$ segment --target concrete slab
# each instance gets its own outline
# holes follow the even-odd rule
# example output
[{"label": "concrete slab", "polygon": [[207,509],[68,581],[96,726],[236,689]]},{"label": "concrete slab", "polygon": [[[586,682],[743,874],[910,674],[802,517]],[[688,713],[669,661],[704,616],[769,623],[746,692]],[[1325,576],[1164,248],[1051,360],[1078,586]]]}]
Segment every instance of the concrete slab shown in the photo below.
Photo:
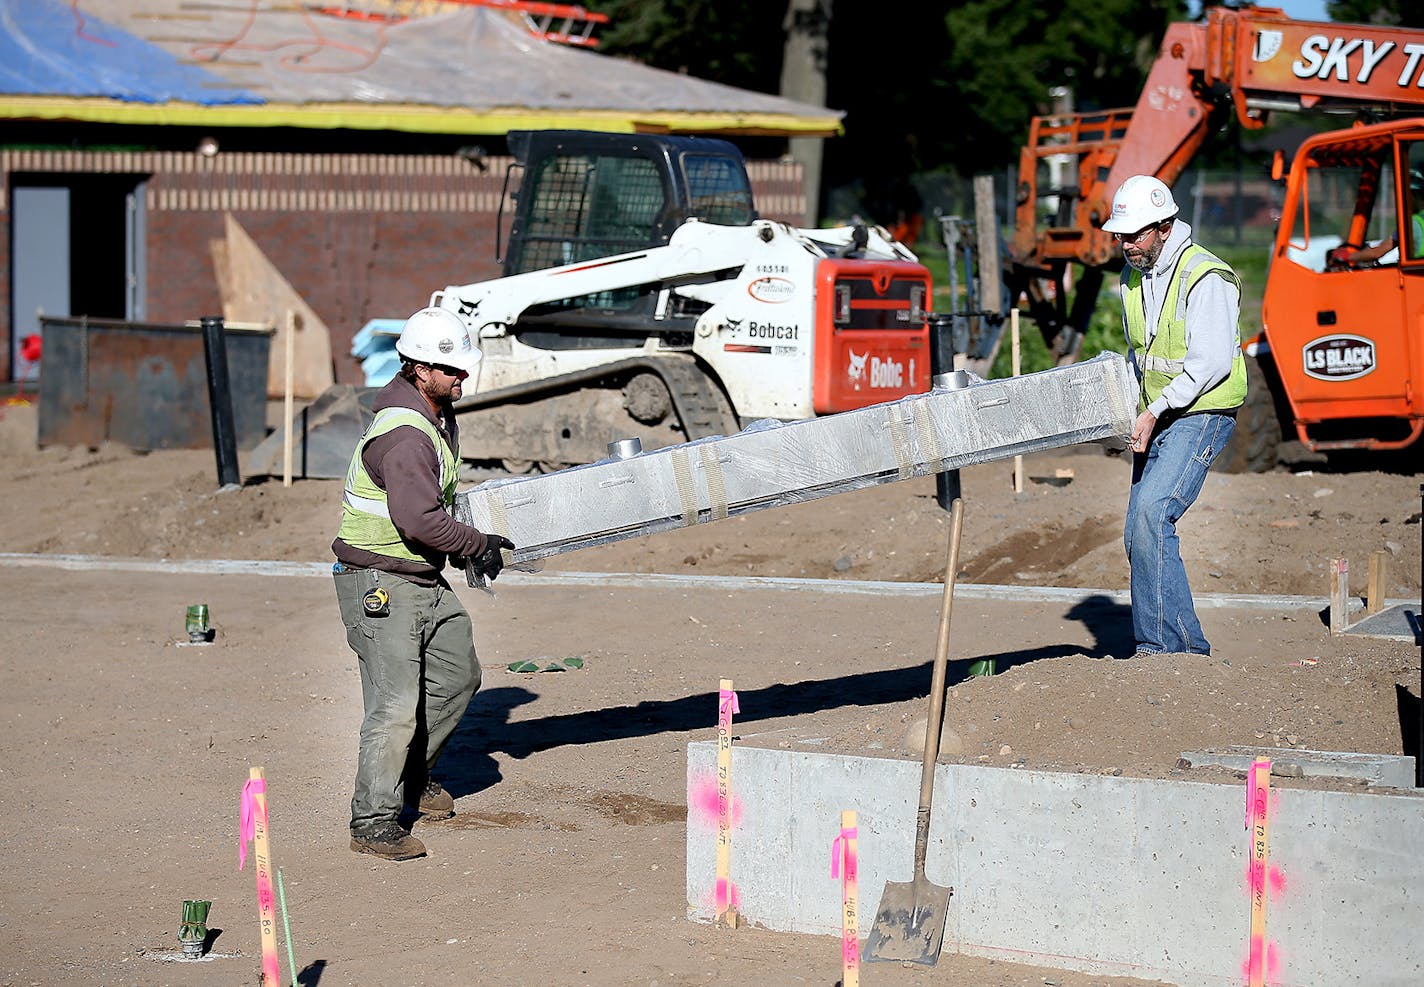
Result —
[{"label": "concrete slab", "polygon": [[[1157,979],[1185,987],[1239,987],[1248,953],[1250,906],[1244,783],[1238,786],[940,764],[936,776],[926,871],[931,882],[952,886],[943,954],[961,953],[1095,974]],[[1424,797],[1413,794],[1354,794],[1273,788],[1269,853],[1268,952],[1273,984],[1346,983],[1396,987],[1424,982],[1424,941],[1416,934],[1424,920],[1424,862],[1416,851],[1424,840]],[[920,766],[912,761],[758,748],[744,744],[733,749],[734,822],[731,873],[741,914],[750,923],[777,930],[838,936],[841,892],[828,867],[842,809],[858,813],[861,938],[872,921],[886,882],[911,880]],[[716,744],[708,740],[688,746],[687,894],[689,918],[711,922],[716,855],[714,813],[697,810],[715,776]]]},{"label": "concrete slab", "polygon": [[1290,749],[1230,746],[1182,753],[1181,758],[1195,768],[1215,766],[1246,772],[1257,757],[1270,757],[1273,776],[1299,778],[1319,778],[1323,777],[1353,779],[1372,786],[1413,789],[1415,780],[1415,759],[1411,756],[1332,752]]},{"label": "concrete slab", "polygon": [[[771,590],[843,595],[942,599],[943,583],[810,578],[685,574],[584,572],[563,570],[528,572],[507,568],[500,578],[501,585],[640,588],[681,588],[724,591],[747,590]],[[106,556],[0,552],[0,565],[79,570],[205,574],[234,574],[329,577],[330,563],[250,560],[185,560],[116,558]],[[955,599],[1055,603],[1067,607],[1088,601],[1128,606],[1131,596],[1125,589],[956,583]],[[1235,609],[1280,612],[1305,609],[1324,614],[1329,603],[1322,597],[1258,594],[1193,593],[1197,610]]]},{"label": "concrete slab", "polygon": [[1421,626],[1421,606],[1417,601],[1387,606],[1377,613],[1366,616],[1347,628],[1346,634],[1386,638],[1420,644]]}]

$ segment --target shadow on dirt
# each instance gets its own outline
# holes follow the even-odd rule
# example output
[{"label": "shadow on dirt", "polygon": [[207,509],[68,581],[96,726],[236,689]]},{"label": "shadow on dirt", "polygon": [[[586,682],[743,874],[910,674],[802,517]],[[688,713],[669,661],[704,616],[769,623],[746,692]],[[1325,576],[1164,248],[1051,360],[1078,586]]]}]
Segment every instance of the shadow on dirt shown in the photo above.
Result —
[{"label": "shadow on dirt", "polygon": [[[451,739],[439,769],[442,785],[457,798],[490,788],[502,779],[495,752],[522,759],[538,751],[667,733],[702,731],[715,723],[717,692],[706,691],[686,696],[511,722],[512,711],[539,698],[526,688],[501,686],[479,691]],[[739,690],[739,725],[849,707],[891,704],[925,698],[931,680],[932,664],[929,660],[906,668],[852,673],[828,679],[776,684],[753,690]],[[1065,616],[1082,622],[1096,638],[1091,651],[1069,644],[1006,652],[952,657],[946,682],[950,687],[966,680],[971,662],[993,660],[1000,674],[1017,665],[1080,654],[1101,658],[1130,656],[1134,649],[1129,608],[1104,595],[1091,597],[1074,605]]]},{"label": "shadow on dirt", "polygon": [[1424,714],[1424,700],[1411,694],[1406,686],[1398,683],[1395,685],[1398,716],[1401,731],[1402,753],[1406,756],[1413,756],[1416,760],[1416,766],[1421,755],[1420,745],[1424,738],[1424,731],[1421,727],[1420,719]]},{"label": "shadow on dirt", "polygon": [[1096,594],[1082,599],[1064,614],[1067,618],[1081,623],[1094,636],[1094,649],[1085,653],[1093,657],[1103,658],[1110,657],[1129,658],[1136,651],[1136,643],[1132,625],[1131,609],[1129,605],[1118,603],[1105,594]]}]

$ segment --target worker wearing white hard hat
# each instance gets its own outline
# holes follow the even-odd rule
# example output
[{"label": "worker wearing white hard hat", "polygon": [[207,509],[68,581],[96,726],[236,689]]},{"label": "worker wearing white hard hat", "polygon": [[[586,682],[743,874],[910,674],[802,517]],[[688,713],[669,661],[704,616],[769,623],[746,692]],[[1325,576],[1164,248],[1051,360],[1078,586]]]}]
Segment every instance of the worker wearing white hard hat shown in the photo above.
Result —
[{"label": "worker wearing white hard hat", "polygon": [[396,351],[406,360],[427,365],[452,367],[467,374],[472,373],[482,358],[481,352],[472,342],[467,326],[454,312],[438,307],[431,307],[420,310],[407,319],[396,342]]},{"label": "worker wearing white hard hat", "polygon": [[460,462],[458,424],[453,408],[464,382],[482,358],[463,321],[451,311],[429,307],[406,320],[395,348],[402,359],[401,371],[374,397],[374,419],[358,443],[346,475],[340,531],[332,544],[337,597],[348,641],[358,659],[364,707],[350,825],[351,849],[396,861],[425,855],[426,848],[401,822],[408,810],[434,819],[454,815],[454,798],[433,777],[434,766],[482,680],[470,616],[442,574],[447,564],[472,567],[489,580],[496,577],[513,542],[499,534],[483,532],[452,517]]},{"label": "worker wearing white hard hat", "polygon": [[1130,359],[1140,386],[1138,413],[1132,429],[1133,471],[1123,539],[1129,562],[1133,621],[1137,655],[1180,653],[1210,654],[1210,646],[1197,619],[1175,525],[1199,495],[1211,464],[1223,452],[1235,428],[1235,413],[1246,397],[1246,376],[1238,325],[1240,301],[1239,280],[1228,264],[1191,240],[1191,228],[1181,219],[1170,189],[1153,175],[1129,177],[1115,192],[1110,219],[1102,226],[1120,242],[1127,265],[1122,274],[1123,325]]},{"label": "worker wearing white hard hat", "polygon": [[1116,234],[1134,233],[1148,226],[1177,216],[1178,209],[1170,189],[1159,179],[1146,175],[1137,175],[1129,178],[1120,186],[1114,197],[1111,217],[1102,225],[1105,231]]}]

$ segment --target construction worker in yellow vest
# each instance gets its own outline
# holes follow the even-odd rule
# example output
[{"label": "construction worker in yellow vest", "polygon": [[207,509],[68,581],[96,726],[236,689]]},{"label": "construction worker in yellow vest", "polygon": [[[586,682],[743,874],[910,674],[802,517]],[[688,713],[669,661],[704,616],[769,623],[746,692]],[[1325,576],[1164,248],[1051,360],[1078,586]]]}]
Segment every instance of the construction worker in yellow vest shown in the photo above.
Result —
[{"label": "construction worker in yellow vest", "polygon": [[427,819],[453,816],[455,799],[431,774],[482,679],[469,614],[442,574],[447,562],[463,568],[468,559],[487,580],[497,576],[512,542],[498,534],[486,534],[452,517],[460,458],[458,430],[453,404],[481,357],[460,317],[440,308],[426,308],[408,318],[396,344],[402,369],[374,398],[375,417],[357,444],[346,476],[341,525],[333,544],[336,593],[348,642],[358,658],[364,708],[350,826],[352,850],[396,861],[425,855],[426,847],[401,822],[406,809]]},{"label": "construction worker in yellow vest", "polygon": [[1212,463],[1222,453],[1234,430],[1236,412],[1245,400],[1247,383],[1238,324],[1240,297],[1239,280],[1228,264],[1191,240],[1191,228],[1181,219],[1170,189],[1154,176],[1139,175],[1128,178],[1115,192],[1111,217],[1102,227],[1120,242],[1126,264],[1121,277],[1124,329],[1140,389],[1137,417],[1132,430],[1133,471],[1123,538],[1129,562],[1132,614],[1137,656],[1171,653],[1210,654],[1210,645],[1197,618],[1175,526],[1200,493]]}]

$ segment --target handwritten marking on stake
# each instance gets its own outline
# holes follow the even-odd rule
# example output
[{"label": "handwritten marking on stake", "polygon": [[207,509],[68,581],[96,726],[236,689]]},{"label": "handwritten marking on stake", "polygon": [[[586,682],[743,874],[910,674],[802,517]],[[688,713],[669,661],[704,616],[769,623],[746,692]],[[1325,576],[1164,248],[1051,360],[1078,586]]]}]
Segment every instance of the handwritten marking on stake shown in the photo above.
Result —
[{"label": "handwritten marking on stake", "polygon": [[262,956],[261,987],[280,987],[281,983],[276,936],[276,916],[267,825],[267,810],[265,794],[265,780],[262,767],[251,767],[249,779],[242,790],[240,810],[240,837],[239,870],[243,869],[246,857],[247,842],[252,841],[254,854]]},{"label": "handwritten marking on stake", "polygon": [[730,877],[731,833],[731,755],[733,714],[740,712],[738,700],[731,679],[722,679],[719,686],[717,742],[717,801],[718,805],[716,907],[716,925],[731,928],[738,927],[738,914],[735,905],[736,892]]},{"label": "handwritten marking on stake", "polygon": [[1270,762],[1269,758],[1257,758],[1248,773],[1246,827],[1251,833],[1250,879],[1251,909],[1251,926],[1248,957],[1248,987],[1264,987],[1268,944],[1266,938],[1267,875],[1269,854]]},{"label": "handwritten marking on stake", "polygon": [[843,972],[842,987],[858,987],[859,968],[857,826],[855,810],[843,810],[841,814],[841,829],[832,846],[831,874],[832,879],[840,877],[842,882],[842,941],[841,945]]}]

